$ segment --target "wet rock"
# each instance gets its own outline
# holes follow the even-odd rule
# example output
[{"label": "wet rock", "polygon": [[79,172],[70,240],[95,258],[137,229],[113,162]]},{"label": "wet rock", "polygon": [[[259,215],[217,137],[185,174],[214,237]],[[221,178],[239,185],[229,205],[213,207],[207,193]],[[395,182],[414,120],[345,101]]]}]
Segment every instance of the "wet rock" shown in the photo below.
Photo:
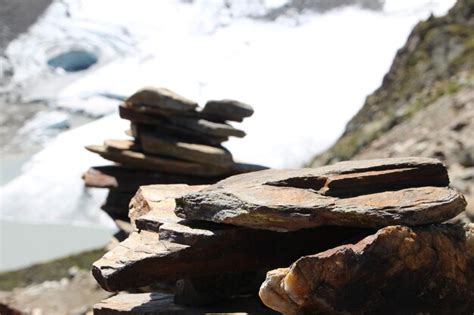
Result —
[{"label": "wet rock", "polygon": [[241,102],[233,100],[213,100],[207,102],[201,112],[204,115],[210,117],[210,120],[216,119],[226,121],[226,120],[233,121],[241,122],[244,118],[252,116],[254,112],[253,108],[251,106]]},{"label": "wet rock", "polygon": [[260,297],[266,305],[284,314],[320,313],[341,314],[369,314],[392,313],[395,309],[397,314],[412,313],[445,313],[468,314],[474,312],[474,225],[460,226],[446,224],[412,228],[401,226],[389,226],[353,245],[343,245],[314,255],[302,257],[288,268],[282,268],[269,272],[260,290]]},{"label": "wet rock", "polygon": [[417,225],[442,222],[451,218],[464,210],[466,203],[462,195],[454,189],[447,186],[449,181],[445,167],[437,160],[426,158],[402,158],[398,159],[388,159],[344,162],[321,168],[292,170],[270,170],[233,176],[203,190],[177,198],[176,214],[185,219],[204,220],[254,228],[282,231],[289,231],[325,225],[336,225],[366,227],[379,227],[396,224]]}]

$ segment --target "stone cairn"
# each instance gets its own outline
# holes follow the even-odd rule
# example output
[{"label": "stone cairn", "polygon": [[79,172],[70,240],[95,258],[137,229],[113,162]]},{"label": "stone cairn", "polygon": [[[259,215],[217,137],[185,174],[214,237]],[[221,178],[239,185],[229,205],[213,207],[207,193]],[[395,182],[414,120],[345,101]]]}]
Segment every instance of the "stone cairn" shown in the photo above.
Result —
[{"label": "stone cairn", "polygon": [[93,264],[93,275],[103,289],[113,292],[122,292],[95,305],[93,314],[177,314],[232,313],[272,314],[276,311],[286,314],[333,314],[428,313],[471,314],[474,310],[474,224],[463,225],[446,222],[464,210],[466,203],[462,194],[450,187],[446,168],[438,160],[426,158],[399,158],[343,162],[321,168],[289,170],[265,170],[232,176],[213,185],[142,185],[131,202],[129,216],[135,232]]},{"label": "stone cairn", "polygon": [[119,229],[112,244],[125,239],[131,230],[128,216],[129,202],[140,186],[150,184],[168,184],[172,183],[197,184],[212,184],[230,175],[264,169],[262,166],[238,163],[234,162],[232,154],[220,144],[232,137],[245,137],[245,132],[229,125],[227,121],[240,122],[253,114],[253,109],[249,105],[233,100],[209,101],[201,111],[197,103],[187,99],[167,89],[150,87],[139,90],[118,107],[121,118],[131,120],[131,129],[126,132],[134,140],[106,140],[103,145],[90,145],[85,148],[119,165],[91,167],[83,176],[86,187],[108,188],[109,192],[102,209],[114,220]]}]

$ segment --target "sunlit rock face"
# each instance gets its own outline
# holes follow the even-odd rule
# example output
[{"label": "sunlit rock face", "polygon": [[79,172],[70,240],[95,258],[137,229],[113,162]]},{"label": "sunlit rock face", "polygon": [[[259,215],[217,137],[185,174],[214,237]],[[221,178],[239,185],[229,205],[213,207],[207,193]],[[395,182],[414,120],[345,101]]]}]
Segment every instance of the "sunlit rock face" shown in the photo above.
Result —
[{"label": "sunlit rock face", "polygon": [[57,55],[48,60],[47,63],[50,67],[57,69],[62,69],[67,72],[75,72],[85,70],[89,68],[93,65],[97,63],[98,59],[94,53],[83,50],[72,50]]}]

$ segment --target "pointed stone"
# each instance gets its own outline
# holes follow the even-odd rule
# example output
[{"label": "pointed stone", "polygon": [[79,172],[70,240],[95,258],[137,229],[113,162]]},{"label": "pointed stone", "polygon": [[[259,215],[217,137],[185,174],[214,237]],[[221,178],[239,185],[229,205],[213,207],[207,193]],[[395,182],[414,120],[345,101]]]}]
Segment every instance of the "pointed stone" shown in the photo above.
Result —
[{"label": "pointed stone", "polygon": [[406,158],[343,162],[317,169],[279,170],[268,170],[234,176],[226,179],[201,191],[177,198],[176,214],[183,218],[209,221],[262,229],[289,231],[325,225],[334,225],[368,227],[375,228],[393,224],[418,225],[441,222],[449,219],[462,212],[466,205],[464,198],[459,192],[447,186],[449,182],[446,169],[438,160],[423,158]]},{"label": "pointed stone", "polygon": [[401,314],[425,314],[429,313],[450,314],[471,314],[474,310],[474,224],[465,227],[446,224],[410,228],[402,226],[389,226],[353,245],[343,245],[314,255],[301,257],[288,268],[277,269],[269,272],[260,290],[260,297],[265,304],[277,311],[286,314],[314,314],[319,313],[342,314],[383,314],[390,313],[394,310]]},{"label": "pointed stone", "polygon": [[173,116],[169,118],[172,123],[183,128],[187,128],[194,131],[214,137],[228,137],[232,136],[242,138],[247,134],[243,131],[235,128],[228,124],[209,121],[204,119],[198,119],[190,117],[178,116]]}]

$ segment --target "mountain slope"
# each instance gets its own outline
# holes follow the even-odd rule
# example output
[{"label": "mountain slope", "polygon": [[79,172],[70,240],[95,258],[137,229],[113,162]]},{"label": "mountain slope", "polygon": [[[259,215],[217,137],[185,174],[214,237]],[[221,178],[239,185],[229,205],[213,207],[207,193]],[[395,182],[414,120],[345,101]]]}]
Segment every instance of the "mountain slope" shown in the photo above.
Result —
[{"label": "mountain slope", "polygon": [[380,157],[410,156],[427,156],[439,158],[448,164],[453,184],[463,191],[471,201],[469,206],[472,210],[474,187],[474,23],[474,0],[459,0],[446,16],[437,18],[432,17],[416,26],[410,35],[404,47],[399,50],[389,72],[384,78],[382,86],[366,99],[365,104],[346,126],[346,130],[336,143],[325,152],[315,157],[309,164],[313,166],[332,163],[341,160]]}]

